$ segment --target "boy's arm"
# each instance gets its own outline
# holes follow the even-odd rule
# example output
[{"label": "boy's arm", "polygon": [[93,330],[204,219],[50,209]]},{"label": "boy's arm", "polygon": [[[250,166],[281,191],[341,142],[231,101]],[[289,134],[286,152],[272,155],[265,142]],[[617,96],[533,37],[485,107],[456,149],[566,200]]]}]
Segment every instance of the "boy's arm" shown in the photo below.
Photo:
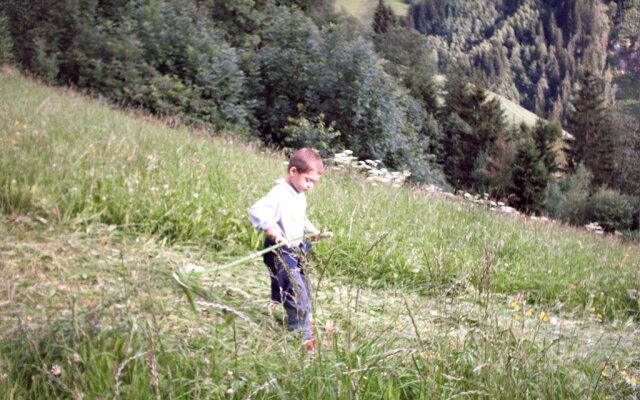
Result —
[{"label": "boy's arm", "polygon": [[320,234],[320,230],[315,227],[306,216],[305,218],[304,233],[307,234],[317,235]]},{"label": "boy's arm", "polygon": [[329,238],[333,237],[333,233],[330,231],[321,231],[314,226],[310,221],[309,219],[305,217],[305,225],[304,230],[305,234],[309,234],[313,235],[312,240],[319,240],[323,238]]},{"label": "boy's arm", "polygon": [[277,243],[279,242],[286,241],[282,232],[277,223],[278,217],[278,205],[277,196],[272,192],[271,192],[257,202],[248,210],[249,218],[253,226],[257,229],[264,231],[267,238]]}]

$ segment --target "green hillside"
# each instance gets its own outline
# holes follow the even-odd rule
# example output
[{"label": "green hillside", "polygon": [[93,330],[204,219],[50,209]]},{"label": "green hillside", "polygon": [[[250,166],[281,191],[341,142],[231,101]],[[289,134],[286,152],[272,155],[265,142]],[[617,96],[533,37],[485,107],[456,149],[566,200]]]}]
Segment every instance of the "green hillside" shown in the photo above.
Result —
[{"label": "green hillside", "polygon": [[[488,100],[491,99],[497,98],[504,112],[507,123],[511,125],[519,125],[524,123],[530,126],[534,126],[540,118],[534,113],[524,108],[506,97],[489,90],[486,90]],[[443,86],[446,79],[446,76],[439,74],[441,75],[436,76],[435,80],[439,85]]]},{"label": "green hillside", "polygon": [[[359,19],[364,23],[370,23],[375,9],[378,4],[378,0],[338,0],[334,3],[339,12],[343,10],[349,14]],[[391,0],[383,2],[387,5],[390,6],[396,15],[401,16],[405,16],[408,8],[408,4],[401,0]]]},{"label": "green hillside", "polygon": [[[185,129],[172,129],[146,116],[115,109],[70,91],[41,86],[8,69],[0,73],[0,288],[0,398],[174,398],[215,399],[320,398],[324,399],[375,398],[618,398],[638,395],[639,250],[637,246],[557,224],[498,214],[487,208],[428,194],[418,188],[398,188],[368,182],[350,173],[329,168],[318,188],[309,194],[310,219],[335,232],[335,239],[317,245],[308,273],[314,288],[314,320],[321,345],[313,357],[301,351],[298,339],[284,330],[281,310],[267,314],[268,276],[259,259],[221,272],[216,267],[254,251],[262,240],[246,220],[246,208],[269,189],[283,169],[283,157],[229,136],[211,137]],[[183,277],[192,290],[182,291],[170,273],[190,264],[201,266],[208,274]]]}]

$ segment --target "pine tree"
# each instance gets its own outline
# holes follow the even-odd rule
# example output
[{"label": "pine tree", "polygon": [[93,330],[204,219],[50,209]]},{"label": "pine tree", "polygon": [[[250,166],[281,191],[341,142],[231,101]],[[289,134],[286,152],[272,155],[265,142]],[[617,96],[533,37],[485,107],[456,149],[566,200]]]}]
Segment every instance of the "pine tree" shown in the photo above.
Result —
[{"label": "pine tree", "polygon": [[556,123],[546,123],[539,119],[533,129],[521,125],[521,140],[518,145],[513,163],[511,188],[510,192],[513,197],[510,203],[517,208],[527,213],[538,213],[543,210],[546,202],[546,190],[552,174],[557,170],[556,156],[554,145],[561,135],[561,127]]},{"label": "pine tree", "polygon": [[397,25],[398,21],[393,11],[390,6],[385,6],[383,0],[379,0],[378,4],[374,12],[372,26],[373,31],[377,34],[381,34],[386,32],[389,28]]},{"label": "pine tree", "polygon": [[568,167],[573,170],[582,162],[593,175],[593,181],[596,186],[608,184],[612,181],[615,164],[614,160],[615,150],[615,141],[609,126],[608,113],[603,95],[604,91],[601,81],[587,70],[580,82],[581,86],[573,103],[574,110],[569,117],[568,128],[573,137],[569,142],[568,152]]},{"label": "pine tree", "polygon": [[554,122],[546,123],[539,119],[532,131],[532,136],[536,149],[539,153],[539,157],[549,174],[550,175],[554,173],[558,170],[558,165],[556,159],[556,152],[554,148],[555,144],[562,136],[562,129],[560,125]]},{"label": "pine tree", "polygon": [[507,138],[503,112],[497,99],[487,100],[486,92],[479,86],[468,83],[465,79],[453,76],[447,83],[445,105],[440,113],[443,121],[444,151],[445,156],[443,162],[444,171],[451,183],[458,188],[485,190],[487,185],[492,186],[492,176],[502,175],[495,169],[502,164],[498,159],[500,153],[498,144]]},{"label": "pine tree", "polygon": [[549,177],[549,172],[545,166],[544,160],[532,137],[528,132],[519,144],[514,161],[512,175],[512,187],[511,192],[515,197],[509,202],[518,209],[528,213],[538,213],[544,208],[547,184]]}]

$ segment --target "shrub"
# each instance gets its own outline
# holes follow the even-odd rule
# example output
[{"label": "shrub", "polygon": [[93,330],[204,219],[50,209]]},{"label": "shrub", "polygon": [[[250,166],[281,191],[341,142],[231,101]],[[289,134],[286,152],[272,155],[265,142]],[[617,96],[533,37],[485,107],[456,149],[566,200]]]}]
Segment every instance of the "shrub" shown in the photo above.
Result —
[{"label": "shrub", "polygon": [[554,218],[576,225],[583,225],[588,222],[585,215],[585,209],[587,200],[590,194],[591,180],[591,173],[581,164],[574,173],[557,182],[553,182],[548,185],[547,194],[547,212]]},{"label": "shrub", "polygon": [[627,196],[623,195],[616,191],[609,189],[601,188],[586,201],[585,215],[588,220],[592,222],[597,222],[607,232],[622,231],[630,229],[632,221],[633,208]]},{"label": "shrub", "polygon": [[311,147],[319,151],[323,157],[327,157],[336,146],[335,141],[340,136],[340,132],[336,130],[333,123],[326,126],[323,113],[319,117],[311,121],[303,116],[297,118],[289,117],[289,124],[283,128],[284,137],[284,141],[286,145],[292,148]]}]

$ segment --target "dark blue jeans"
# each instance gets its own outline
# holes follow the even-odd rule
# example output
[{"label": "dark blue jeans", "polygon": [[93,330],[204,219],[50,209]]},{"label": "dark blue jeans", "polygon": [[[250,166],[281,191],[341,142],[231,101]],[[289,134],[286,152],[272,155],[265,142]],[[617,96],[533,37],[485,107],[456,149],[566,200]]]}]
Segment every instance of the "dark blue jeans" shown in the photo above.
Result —
[{"label": "dark blue jeans", "polygon": [[[305,241],[299,246],[294,248],[284,246],[273,252],[267,253],[262,257],[269,271],[271,283],[271,300],[282,303],[287,314],[288,320],[288,328],[293,331],[298,329],[305,340],[313,337],[311,326],[311,287],[304,273],[304,267],[307,255],[311,248],[311,242]],[[274,245],[273,241],[266,239],[265,248]]]}]

